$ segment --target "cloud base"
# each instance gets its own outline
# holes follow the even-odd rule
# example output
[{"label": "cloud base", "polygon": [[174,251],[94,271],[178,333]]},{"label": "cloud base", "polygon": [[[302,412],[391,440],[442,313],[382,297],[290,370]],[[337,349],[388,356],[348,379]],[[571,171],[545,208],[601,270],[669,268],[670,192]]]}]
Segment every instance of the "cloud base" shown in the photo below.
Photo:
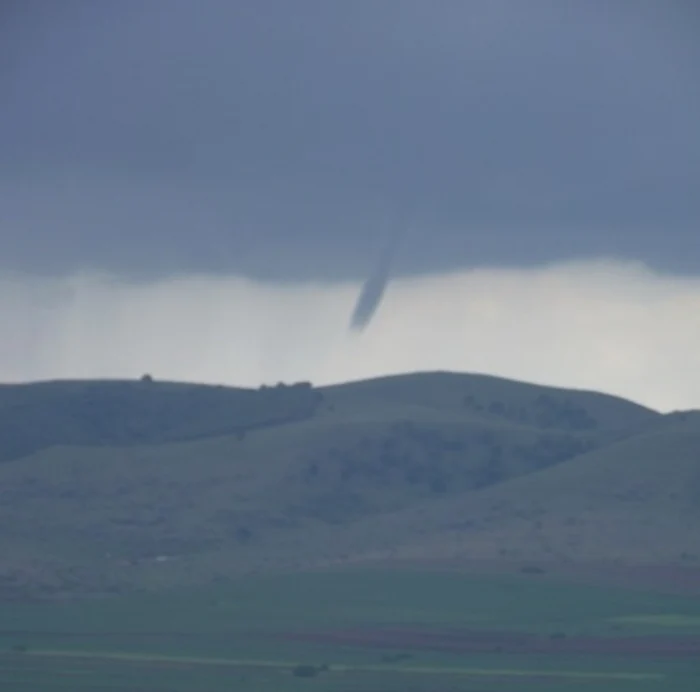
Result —
[{"label": "cloud base", "polygon": [[245,386],[305,380],[321,385],[399,372],[442,370],[477,372],[552,385],[593,389],[621,395],[662,411],[700,406],[700,279],[664,276],[640,264],[603,260],[551,265],[534,269],[484,269],[392,281],[370,327],[361,333],[347,331],[348,320],[361,287],[359,282],[281,284],[231,277],[196,275],[140,282],[105,275],[84,273],[52,279],[14,273],[0,274],[0,319],[6,328],[0,347],[0,380],[7,382],[67,378],[136,378],[147,372],[158,379],[206,382]]}]

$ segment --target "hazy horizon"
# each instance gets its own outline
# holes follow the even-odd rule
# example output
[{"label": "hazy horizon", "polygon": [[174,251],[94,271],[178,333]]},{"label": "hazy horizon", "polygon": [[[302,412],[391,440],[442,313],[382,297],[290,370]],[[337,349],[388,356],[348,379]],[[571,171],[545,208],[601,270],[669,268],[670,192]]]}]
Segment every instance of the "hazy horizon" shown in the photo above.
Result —
[{"label": "hazy horizon", "polygon": [[153,378],[246,386],[308,380],[318,385],[419,370],[447,370],[475,372],[557,386],[592,389],[623,396],[660,410],[700,408],[700,321],[687,317],[700,314],[700,278],[666,276],[638,264],[603,260],[595,262],[560,263],[533,269],[483,269],[393,280],[370,326],[362,333],[350,332],[347,325],[362,282],[273,283],[234,277],[195,275],[137,282],[103,274],[82,274],[64,278],[42,279],[17,273],[0,275],[0,320],[13,327],[0,345],[0,379],[7,382],[73,378],[136,378],[148,372]]}]

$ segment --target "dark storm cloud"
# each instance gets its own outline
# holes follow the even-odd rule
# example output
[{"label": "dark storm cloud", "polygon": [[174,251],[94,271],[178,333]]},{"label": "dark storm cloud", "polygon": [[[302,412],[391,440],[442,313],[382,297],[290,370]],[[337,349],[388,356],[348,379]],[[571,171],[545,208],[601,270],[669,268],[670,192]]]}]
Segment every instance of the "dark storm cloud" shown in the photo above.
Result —
[{"label": "dark storm cloud", "polygon": [[429,271],[483,263],[524,263],[601,254],[635,258],[678,270],[700,270],[700,127],[700,59],[698,10],[692,2],[579,2],[560,0],[358,0],[342,3],[319,0],[123,0],[118,3],[75,1],[54,3],[32,0],[15,8],[1,26],[4,66],[0,74],[0,262],[7,267],[62,271],[89,266],[133,273],[233,271],[280,278],[361,276],[367,248],[381,230],[381,219],[410,201],[416,230],[402,255],[401,272]]}]

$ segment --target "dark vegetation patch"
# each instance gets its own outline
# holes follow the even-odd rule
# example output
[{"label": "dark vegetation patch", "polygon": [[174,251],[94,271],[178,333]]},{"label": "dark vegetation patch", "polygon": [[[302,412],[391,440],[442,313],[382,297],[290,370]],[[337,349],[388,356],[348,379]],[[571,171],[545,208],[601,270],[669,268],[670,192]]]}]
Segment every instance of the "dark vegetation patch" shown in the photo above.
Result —
[{"label": "dark vegetation patch", "polygon": [[575,431],[590,431],[600,427],[600,422],[582,405],[573,401],[570,396],[544,392],[537,395],[534,400],[525,404],[496,400],[485,403],[477,399],[474,395],[468,394],[464,396],[463,401],[465,408],[480,413],[486,413],[522,425],[529,425],[541,428]]},{"label": "dark vegetation patch", "polygon": [[308,664],[299,664],[292,669],[292,675],[301,678],[312,678],[316,677],[323,672],[325,672],[329,669],[327,665],[322,665],[320,666]]},{"label": "dark vegetation patch", "polygon": [[391,508],[391,504],[482,489],[521,475],[545,469],[597,448],[602,443],[594,433],[560,432],[556,430],[542,431],[497,423],[449,422],[445,423],[402,420],[369,429],[365,434],[330,440],[308,441],[308,450],[297,457],[298,470],[295,480],[305,490],[303,506],[296,507],[294,512],[332,523],[341,523],[366,514]]}]

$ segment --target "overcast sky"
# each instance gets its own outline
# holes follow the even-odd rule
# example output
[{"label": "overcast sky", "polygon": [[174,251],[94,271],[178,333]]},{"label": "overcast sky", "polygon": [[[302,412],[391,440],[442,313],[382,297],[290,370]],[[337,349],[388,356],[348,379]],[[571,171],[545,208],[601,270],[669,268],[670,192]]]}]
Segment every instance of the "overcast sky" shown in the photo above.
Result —
[{"label": "overcast sky", "polygon": [[364,272],[380,235],[396,214],[406,215],[413,232],[397,268],[403,272],[596,256],[634,257],[671,270],[700,272],[700,6],[689,0],[314,0],[25,0],[9,5],[2,30],[4,68],[1,73],[0,190],[2,197],[2,265],[60,272],[89,265],[122,272],[236,271],[264,277],[353,276]]},{"label": "overcast sky", "polygon": [[[220,356],[195,365],[186,339],[162,370],[172,377],[251,382],[286,376],[331,381],[404,366],[486,370],[558,383],[608,388],[662,406],[700,404],[700,378],[680,371],[700,348],[696,304],[700,257],[700,5],[686,0],[21,0],[0,11],[0,277],[6,289],[0,300],[0,318],[15,325],[15,336],[3,343],[0,376],[6,379],[159,371],[150,348],[167,349],[177,325],[228,343],[207,346]],[[393,268],[398,276],[369,331],[340,347],[353,299],[398,222],[406,227]],[[604,304],[627,306],[636,321],[604,347]],[[446,299],[455,311],[431,338],[421,335]],[[148,344],[134,334],[137,305],[151,326]],[[671,377],[658,339],[680,347]],[[585,367],[565,350],[573,338],[592,359]],[[611,380],[623,344],[630,364]],[[376,349],[403,352],[403,360],[381,360]],[[520,313],[523,295],[529,296],[527,320]],[[316,352],[302,346],[317,336]],[[436,350],[432,338],[452,344]],[[238,315],[222,327],[223,314]]]}]

